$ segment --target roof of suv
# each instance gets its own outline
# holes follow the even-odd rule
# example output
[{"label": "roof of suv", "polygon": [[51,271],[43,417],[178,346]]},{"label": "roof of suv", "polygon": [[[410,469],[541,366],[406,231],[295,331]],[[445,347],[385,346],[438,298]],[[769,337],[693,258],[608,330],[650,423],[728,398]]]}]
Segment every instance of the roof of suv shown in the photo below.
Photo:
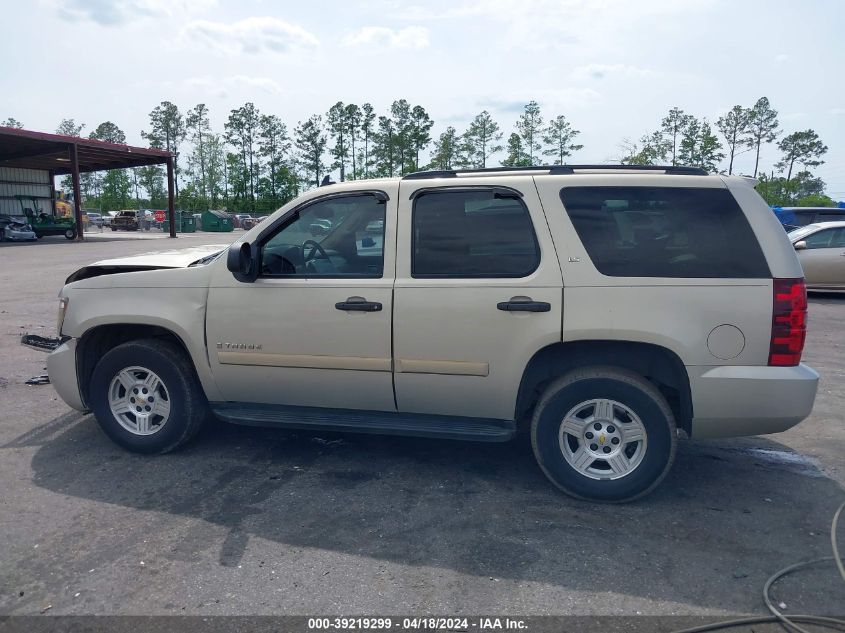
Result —
[{"label": "roof of suv", "polygon": [[328,193],[361,187],[363,183],[376,187],[381,184],[405,181],[439,180],[486,177],[493,178],[504,178],[526,176],[540,177],[545,176],[583,175],[596,176],[612,176],[624,178],[628,176],[644,176],[652,178],[666,177],[680,185],[701,178],[701,186],[713,186],[713,181],[721,182],[731,179],[746,181],[752,185],[757,181],[749,177],[714,175],[699,167],[648,165],[628,165],[608,164],[606,165],[554,165],[519,167],[494,167],[488,168],[435,170],[415,172],[399,177],[363,179],[338,183],[332,182],[309,191],[318,191]]}]

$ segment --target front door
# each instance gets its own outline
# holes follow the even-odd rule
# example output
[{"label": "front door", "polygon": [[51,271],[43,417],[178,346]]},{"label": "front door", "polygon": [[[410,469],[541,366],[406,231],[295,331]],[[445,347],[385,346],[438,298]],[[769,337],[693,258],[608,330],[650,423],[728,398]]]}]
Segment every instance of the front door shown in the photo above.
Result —
[{"label": "front door", "polygon": [[220,390],[228,402],[239,402],[395,411],[392,384],[391,320],[394,266],[397,184],[378,189],[314,197],[280,219],[276,225],[262,232],[260,239],[260,277],[253,283],[238,282],[224,266],[217,266],[209,292],[207,318],[209,361]]},{"label": "front door", "polygon": [[455,186],[433,188],[426,179],[402,181],[399,200],[398,250],[394,305],[394,351],[396,400],[399,411],[513,420],[521,375],[536,350],[561,340],[563,293],[561,271],[532,177],[509,178],[509,188],[492,186],[488,177],[461,177]]}]

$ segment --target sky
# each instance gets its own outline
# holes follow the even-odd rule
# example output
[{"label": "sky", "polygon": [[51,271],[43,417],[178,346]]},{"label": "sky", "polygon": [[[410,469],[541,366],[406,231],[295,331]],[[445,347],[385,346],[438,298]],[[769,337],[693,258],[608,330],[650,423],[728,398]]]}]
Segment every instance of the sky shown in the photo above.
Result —
[{"label": "sky", "polygon": [[[148,114],[162,99],[175,102],[184,112],[198,103],[208,104],[214,129],[220,132],[230,110],[250,100],[263,112],[278,115],[292,132],[297,122],[327,111],[334,102],[372,103],[381,115],[400,97],[425,107],[434,120],[433,136],[453,124],[461,132],[475,114],[488,109],[508,136],[525,103],[536,99],[546,120],[563,113],[577,130],[584,149],[571,156],[570,163],[618,162],[624,138],[635,140],[658,127],[660,120],[673,105],[713,122],[735,104],[750,106],[761,96],[768,96],[785,133],[812,128],[829,148],[825,164],[815,170],[834,199],[845,200],[845,83],[840,72],[845,58],[845,0],[411,0],[331,1],[205,0],[0,0],[5,26],[0,44],[0,120],[14,116],[28,129],[52,132],[64,117],[87,123],[85,134],[107,119],[124,129],[129,144],[143,144],[140,131],[149,127]],[[776,146],[764,146],[760,167],[768,172],[779,158]],[[744,174],[753,170],[753,153],[739,156],[735,168]]]}]

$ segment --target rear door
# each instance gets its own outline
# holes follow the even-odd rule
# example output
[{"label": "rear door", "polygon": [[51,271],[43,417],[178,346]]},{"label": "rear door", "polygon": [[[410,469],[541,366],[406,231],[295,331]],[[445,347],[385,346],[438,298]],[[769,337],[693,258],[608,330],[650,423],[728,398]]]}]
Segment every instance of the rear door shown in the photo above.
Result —
[{"label": "rear door", "polygon": [[492,186],[490,178],[480,177],[445,180],[404,180],[400,185],[397,244],[397,273],[394,294],[394,383],[399,411],[505,419],[513,419],[518,389],[524,368],[537,350],[561,339],[562,283],[560,269],[532,177],[508,178],[508,188]]}]

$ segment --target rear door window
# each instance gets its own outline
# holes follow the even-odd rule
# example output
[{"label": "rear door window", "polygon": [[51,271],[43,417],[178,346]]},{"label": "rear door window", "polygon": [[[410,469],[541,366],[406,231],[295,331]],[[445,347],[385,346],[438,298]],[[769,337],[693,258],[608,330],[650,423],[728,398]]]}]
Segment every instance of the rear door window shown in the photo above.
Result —
[{"label": "rear door window", "polygon": [[579,237],[598,271],[607,276],[687,278],[766,278],[771,276],[763,252],[739,205],[727,189],[663,187],[568,187],[561,190],[561,199]]},{"label": "rear door window", "polygon": [[469,278],[495,277],[500,278],[524,277],[536,270],[540,260],[540,252],[528,209],[519,197],[502,197],[491,190],[465,191],[445,190],[421,193],[414,201],[412,224],[412,276],[416,278],[436,277]]}]

